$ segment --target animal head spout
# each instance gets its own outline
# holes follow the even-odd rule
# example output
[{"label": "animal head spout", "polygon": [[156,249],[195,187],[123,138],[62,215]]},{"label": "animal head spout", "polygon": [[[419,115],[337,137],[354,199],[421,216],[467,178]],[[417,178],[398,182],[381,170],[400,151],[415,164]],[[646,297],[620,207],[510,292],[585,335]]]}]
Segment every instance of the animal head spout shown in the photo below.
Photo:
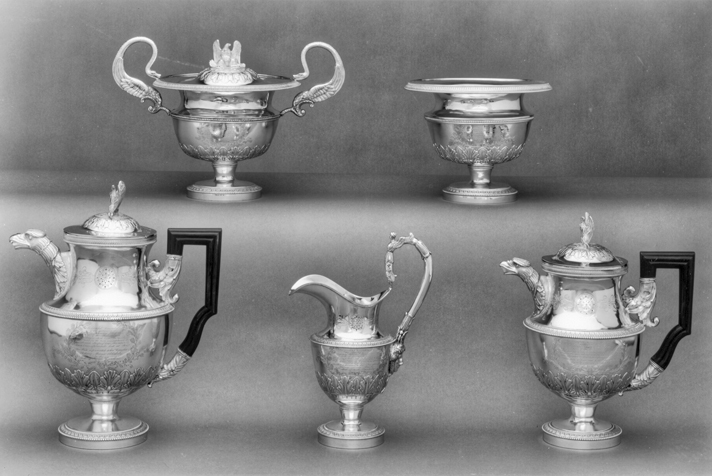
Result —
[{"label": "animal head spout", "polygon": [[69,268],[69,264],[67,261],[69,258],[69,253],[60,253],[56,245],[55,246],[42,230],[30,229],[25,232],[12,235],[9,240],[11,244],[16,250],[21,249],[28,249],[33,251],[41,257],[52,272],[55,282],[56,290],[54,299],[58,299],[65,294],[68,288]]},{"label": "animal head spout", "polygon": [[520,270],[523,268],[530,268],[531,266],[527,260],[515,257],[512,260],[504,261],[500,264],[501,269],[503,270],[504,274],[513,275],[520,274]]},{"label": "animal head spout", "polygon": [[30,229],[25,232],[12,235],[9,240],[14,249],[39,249],[43,243],[44,240],[49,241],[46,237],[46,235],[42,230]]}]

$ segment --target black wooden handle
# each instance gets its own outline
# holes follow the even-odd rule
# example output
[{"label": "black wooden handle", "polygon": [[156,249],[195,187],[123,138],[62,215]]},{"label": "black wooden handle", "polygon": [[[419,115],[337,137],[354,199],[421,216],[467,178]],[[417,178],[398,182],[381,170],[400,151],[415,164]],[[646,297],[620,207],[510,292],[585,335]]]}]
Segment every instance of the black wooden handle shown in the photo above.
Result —
[{"label": "black wooden handle", "polygon": [[197,245],[206,246],[205,303],[195,315],[190,325],[187,336],[179,346],[180,350],[189,356],[193,355],[199,344],[204,326],[208,319],[217,313],[221,254],[222,229],[168,229],[167,236],[167,254],[182,255],[184,245]]},{"label": "black wooden handle", "polygon": [[680,340],[691,333],[691,324],[693,299],[694,269],[695,256],[694,252],[640,252],[640,270],[641,278],[655,278],[657,269],[662,268],[679,269],[679,322],[667,335],[656,354],[650,359],[661,368],[665,369],[670,363],[676,347]]}]

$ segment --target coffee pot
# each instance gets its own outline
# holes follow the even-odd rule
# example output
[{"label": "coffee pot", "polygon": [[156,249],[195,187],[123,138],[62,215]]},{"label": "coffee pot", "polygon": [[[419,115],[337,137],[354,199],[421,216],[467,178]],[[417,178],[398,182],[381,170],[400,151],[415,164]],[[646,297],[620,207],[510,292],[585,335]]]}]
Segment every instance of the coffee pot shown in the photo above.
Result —
[{"label": "coffee pot", "polygon": [[[213,58],[206,69],[198,73],[178,74],[163,77],[150,69],[157,56],[157,47],[151,39],[144,37],[135,37],[124,43],[116,55],[112,69],[115,82],[128,94],[153,103],[148,109],[152,114],[163,111],[172,118],[174,128],[181,150],[190,157],[210,162],[214,169],[214,179],[201,181],[187,187],[188,197],[196,200],[230,202],[248,201],[260,198],[262,188],[254,183],[235,179],[235,172],[238,162],[258,157],[267,152],[275,135],[279,118],[290,112],[299,117],[305,116],[304,105],[310,106],[334,96],[342,87],[345,77],[343,63],[337,51],[327,43],[313,42],[303,48],[301,58],[304,71],[291,78],[257,73],[241,62],[241,45],[239,41],[221,47],[217,39],[213,45]],[[271,105],[275,92],[298,87],[310,74],[306,59],[307,52],[314,48],[326,49],[334,57],[335,69],[331,80],[299,93],[293,98],[292,106],[281,111],[274,111]],[[151,46],[153,53],[144,71],[154,80],[153,87],[179,91],[181,96],[181,106],[172,111],[162,105],[162,97],[158,91],[126,73],[122,59],[129,46],[142,41]]]},{"label": "coffee pot", "polygon": [[[502,262],[500,266],[505,274],[515,275],[522,279],[534,298],[535,310],[524,322],[531,366],[538,380],[548,389],[571,404],[571,418],[548,422],[543,425],[544,441],[558,447],[586,450],[614,447],[620,443],[622,431],[619,426],[593,417],[596,406],[611,396],[647,387],[666,369],[680,339],[690,334],[694,276],[694,252],[640,252],[640,282],[638,292],[631,286],[621,290],[621,278],[628,272],[627,261],[612,254],[607,248],[591,242],[594,225],[593,218],[586,212],[580,225],[582,241],[562,247],[557,254],[542,257],[542,267],[549,275],[539,275],[525,259],[517,258]],[[650,317],[657,298],[656,271],[661,268],[679,269],[679,322],[665,338],[660,348],[642,372],[636,372],[639,356],[640,337],[647,327],[655,327],[660,319]]]},{"label": "coffee pot", "polygon": [[[38,254],[51,270],[55,283],[55,296],[40,306],[41,331],[44,350],[52,375],[70,390],[90,400],[92,416],[73,418],[58,428],[60,441],[68,446],[86,449],[113,449],[138,445],[147,439],[148,424],[134,417],[117,415],[118,407],[122,398],[147,385],[173,377],[187,364],[198,345],[205,322],[217,312],[222,229],[168,229],[168,254],[162,269],[158,260],[148,261],[149,250],[157,240],[156,231],[119,212],[126,188],[123,181],[112,187],[109,211],[92,216],[81,225],[64,228],[64,239],[70,250],[61,252],[42,230],[32,229],[9,237],[14,249],[28,249]],[[179,296],[173,294],[181,269],[183,248],[188,245],[206,246],[205,303],[192,320],[187,336],[171,360],[164,362],[172,324],[172,313]]]},{"label": "coffee pot", "polygon": [[[375,423],[362,421],[361,416],[364,406],[385,390],[389,377],[402,365],[402,355],[405,350],[404,339],[428,291],[432,277],[432,256],[425,245],[412,235],[398,238],[393,232],[387,250],[385,265],[388,288],[382,292],[369,297],[364,297],[353,294],[328,278],[318,275],[309,275],[297,280],[288,294],[301,293],[313,296],[323,304],[327,312],[327,327],[311,336],[312,349],[317,381],[328,397],[339,405],[341,412],[341,420],[333,420],[318,427],[318,441],[325,446],[344,449],[359,449],[375,447],[383,443],[385,429]],[[378,326],[379,309],[381,304],[391,291],[396,277],[393,271],[394,251],[407,244],[415,246],[424,261],[424,273],[416,299],[398,327],[395,338],[381,332]]]}]

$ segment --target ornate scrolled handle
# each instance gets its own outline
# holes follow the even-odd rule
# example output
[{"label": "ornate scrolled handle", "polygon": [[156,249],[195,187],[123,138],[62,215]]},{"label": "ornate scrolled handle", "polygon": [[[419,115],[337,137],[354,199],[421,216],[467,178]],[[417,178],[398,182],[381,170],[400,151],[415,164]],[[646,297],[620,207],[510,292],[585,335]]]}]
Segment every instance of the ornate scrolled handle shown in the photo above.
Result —
[{"label": "ornate scrolled handle", "polygon": [[146,37],[136,37],[125,42],[119,50],[114,60],[112,68],[113,76],[117,85],[130,95],[137,97],[143,102],[147,99],[151,100],[155,104],[147,109],[152,114],[162,111],[169,113],[168,109],[162,106],[162,99],[160,93],[155,89],[147,85],[143,82],[128,75],[125,71],[123,61],[123,56],[126,50],[133,44],[139,42],[143,42],[149,44],[152,48],[153,53],[145,68],[146,74],[150,77],[156,79],[160,78],[160,74],[150,69],[152,65],[157,57],[157,48],[154,42],[150,39]]},{"label": "ornate scrolled handle", "polygon": [[326,43],[320,42],[314,42],[305,46],[301,54],[301,59],[304,70],[304,72],[293,76],[295,80],[301,81],[309,77],[309,69],[306,60],[306,53],[311,49],[317,47],[325,49],[331,53],[335,62],[335,67],[334,74],[330,81],[326,83],[316,85],[309,90],[298,93],[293,100],[292,108],[288,108],[280,112],[280,117],[289,112],[293,112],[296,116],[301,117],[305,115],[305,111],[301,108],[304,104],[308,104],[313,107],[314,103],[323,101],[333,96],[340,90],[343,85],[345,77],[345,72],[342,60],[338,53],[333,47]]},{"label": "ornate scrolled handle", "polygon": [[389,287],[392,287],[396,277],[393,271],[394,256],[393,252],[406,244],[413,245],[419,252],[424,262],[424,272],[419,291],[412,306],[406,313],[398,328],[395,340],[391,346],[390,355],[389,373],[391,374],[397,371],[402,364],[402,355],[405,350],[404,341],[415,316],[422,304],[429,289],[433,274],[432,261],[432,255],[425,245],[419,240],[414,237],[412,233],[409,236],[397,238],[395,233],[391,233],[391,241],[388,246],[385,262],[386,276],[389,283]]}]

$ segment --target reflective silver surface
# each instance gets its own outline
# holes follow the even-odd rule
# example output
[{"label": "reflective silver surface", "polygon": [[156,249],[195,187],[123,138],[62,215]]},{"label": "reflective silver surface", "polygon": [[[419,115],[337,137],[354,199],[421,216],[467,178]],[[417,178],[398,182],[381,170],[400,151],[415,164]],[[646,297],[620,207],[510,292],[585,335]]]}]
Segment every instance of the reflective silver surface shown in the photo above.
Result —
[{"label": "reflective silver surface", "polygon": [[92,415],[69,420],[59,427],[60,441],[66,445],[86,449],[111,449],[133,446],[146,440],[149,425],[133,417],[119,416],[117,412],[121,399],[155,380],[163,379],[158,372],[165,373],[164,360],[170,334],[173,305],[178,299],[172,293],[180,271],[182,256],[170,254],[161,270],[159,261],[148,262],[149,249],[156,241],[156,230],[141,226],[132,218],[118,212],[126,188],[121,181],[117,187],[112,187],[109,212],[94,215],[81,226],[71,226],[64,229],[64,239],[69,245],[69,251],[61,252],[42,231],[32,229],[12,236],[9,241],[17,249],[29,249],[43,258],[55,279],[56,291],[54,298],[40,305],[42,341],[49,368],[53,376],[67,388],[90,400]]},{"label": "reflective silver surface", "polygon": [[[305,113],[303,105],[311,106],[334,96],[342,87],[345,77],[343,62],[335,49],[324,42],[313,42],[303,48],[301,55],[304,72],[294,75],[292,79],[281,76],[258,74],[240,62],[241,44],[236,41],[221,48],[217,40],[213,46],[213,57],[208,68],[199,73],[180,74],[163,77],[150,69],[157,56],[157,48],[153,41],[143,36],[129,39],[120,49],[113,63],[113,73],[116,83],[129,94],[154,103],[148,108],[151,113],[163,111],[171,116],[181,150],[190,157],[211,162],[215,178],[198,182],[188,187],[188,197],[196,200],[230,202],[255,200],[261,196],[261,187],[250,182],[236,180],[235,173],[238,162],[258,157],[267,152],[276,131],[279,118],[290,112],[301,118]],[[291,107],[280,111],[272,109],[271,104],[275,91],[297,87],[310,75],[306,60],[306,53],[313,48],[322,48],[330,52],[335,62],[334,76],[327,82],[298,93],[293,100]],[[145,69],[147,75],[155,79],[154,87],[180,91],[182,105],[173,111],[163,107],[161,95],[158,91],[126,73],[123,64],[123,55],[130,46],[138,41],[151,45],[153,53]]]},{"label": "reflective silver surface", "polygon": [[543,386],[571,404],[570,418],[548,422],[542,426],[546,443],[565,448],[586,450],[608,448],[619,445],[622,431],[617,425],[594,418],[596,406],[613,395],[648,386],[663,369],[652,369],[653,361],[640,375],[636,372],[639,356],[640,335],[651,322],[648,316],[655,302],[654,278],[641,278],[641,290],[636,294],[631,286],[621,294],[621,277],[627,273],[627,261],[614,255],[604,247],[590,242],[594,225],[587,212],[580,223],[582,242],[566,245],[555,255],[542,257],[543,267],[549,274],[540,276],[525,259],[517,258],[499,264],[504,273],[518,276],[524,282],[534,298],[535,310],[524,322],[530,361],[534,373]]},{"label": "reflective silver surface", "polygon": [[450,202],[479,205],[509,203],[516,200],[517,191],[508,185],[490,181],[491,170],[495,165],[514,160],[522,153],[533,117],[523,108],[522,97],[524,93],[549,91],[551,87],[545,82],[513,79],[466,78],[413,79],[405,88],[412,91],[434,93],[436,101],[435,108],[425,115],[435,151],[444,160],[467,165],[470,173],[470,181],[453,183],[443,190],[443,198]]},{"label": "reflective silver surface", "polygon": [[[341,411],[341,420],[334,420],[318,427],[318,441],[327,446],[344,449],[360,449],[374,447],[383,444],[385,429],[374,423],[361,421],[361,416],[365,405],[385,390],[389,377],[400,367],[405,349],[404,341],[411,324],[427,293],[432,277],[432,256],[424,244],[412,235],[396,239],[396,235],[392,233],[386,257],[386,275],[390,286],[384,291],[371,297],[363,297],[352,294],[328,278],[318,275],[306,276],[295,282],[289,294],[302,293],[313,296],[324,305],[328,318],[327,327],[311,336],[312,352],[317,380],[322,389],[332,401],[338,404]],[[381,332],[378,326],[379,308],[386,296],[391,292],[395,277],[393,270],[393,252],[405,244],[413,245],[419,252],[424,261],[424,273],[419,291],[413,304],[400,324],[395,338]]]}]

